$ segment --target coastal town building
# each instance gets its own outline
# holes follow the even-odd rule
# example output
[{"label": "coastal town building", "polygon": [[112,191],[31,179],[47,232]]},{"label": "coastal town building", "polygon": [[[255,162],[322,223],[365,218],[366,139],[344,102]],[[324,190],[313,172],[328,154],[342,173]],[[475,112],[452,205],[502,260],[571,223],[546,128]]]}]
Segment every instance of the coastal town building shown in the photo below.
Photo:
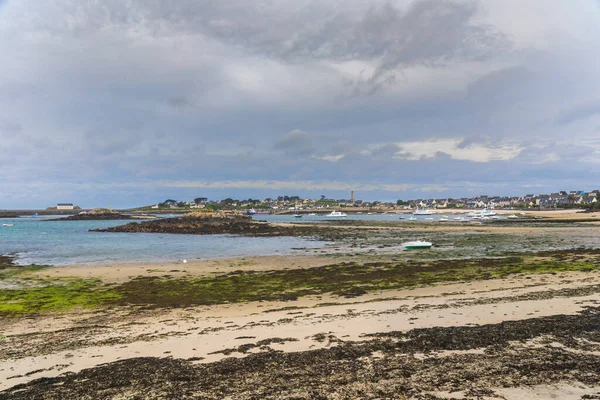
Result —
[{"label": "coastal town building", "polygon": [[71,203],[58,203],[56,208],[59,210],[72,210],[74,209],[74,205]]}]

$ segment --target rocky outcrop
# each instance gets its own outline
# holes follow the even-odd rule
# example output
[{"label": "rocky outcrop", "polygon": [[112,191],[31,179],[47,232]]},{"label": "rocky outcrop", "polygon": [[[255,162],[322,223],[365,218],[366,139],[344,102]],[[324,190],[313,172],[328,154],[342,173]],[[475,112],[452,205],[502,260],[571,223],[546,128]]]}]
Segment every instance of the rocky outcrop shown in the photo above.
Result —
[{"label": "rocky outcrop", "polygon": [[221,234],[232,234],[254,236],[322,236],[326,229],[321,227],[293,225],[294,226],[272,224],[253,220],[249,217],[243,216],[213,216],[186,216],[148,221],[139,223],[135,222],[110,228],[91,230],[98,232],[120,232],[153,233],[192,234],[202,235]]},{"label": "rocky outcrop", "polygon": [[201,234],[199,235],[220,234],[242,234],[258,236],[269,236],[276,230],[269,224],[256,222],[244,217],[176,217],[174,218],[160,219],[151,221],[147,221],[139,223],[135,222],[115,227],[93,230],[103,232],[128,232],[151,233]]},{"label": "rocky outcrop", "polygon": [[0,212],[0,218],[17,218],[20,216],[16,213],[12,212],[7,212],[4,211]]},{"label": "rocky outcrop", "polygon": [[13,257],[6,255],[0,255],[0,270],[12,267],[14,266],[13,259],[14,261]]}]

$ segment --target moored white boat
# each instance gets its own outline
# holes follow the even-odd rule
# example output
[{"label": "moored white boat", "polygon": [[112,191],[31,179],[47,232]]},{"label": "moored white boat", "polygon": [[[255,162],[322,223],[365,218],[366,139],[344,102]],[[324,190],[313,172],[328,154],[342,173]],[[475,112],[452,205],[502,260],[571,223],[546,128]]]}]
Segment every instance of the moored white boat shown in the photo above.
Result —
[{"label": "moored white boat", "polygon": [[10,227],[14,226],[14,224],[4,223],[5,224],[1,224],[6,227]]},{"label": "moored white boat", "polygon": [[496,215],[496,213],[492,210],[485,208],[484,209],[478,210],[473,211],[466,215],[470,216],[468,217],[476,218],[491,217]]},{"label": "moored white boat", "polygon": [[327,214],[328,217],[346,217],[347,215],[348,214],[338,211],[333,210],[330,214]]},{"label": "moored white boat", "polygon": [[433,214],[432,211],[429,210],[424,208],[419,208],[412,213],[415,215],[431,215]]},{"label": "moored white boat", "polygon": [[403,247],[408,250],[415,249],[428,249],[432,247],[432,243],[430,242],[419,240],[415,240],[417,241],[412,241],[406,242],[402,244]]}]

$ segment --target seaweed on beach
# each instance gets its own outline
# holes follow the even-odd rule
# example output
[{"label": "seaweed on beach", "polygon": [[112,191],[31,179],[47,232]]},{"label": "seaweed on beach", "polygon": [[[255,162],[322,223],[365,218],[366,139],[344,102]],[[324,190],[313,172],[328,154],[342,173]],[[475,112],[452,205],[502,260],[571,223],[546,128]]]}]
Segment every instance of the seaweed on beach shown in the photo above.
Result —
[{"label": "seaweed on beach", "polygon": [[[588,385],[590,396],[594,396],[600,383],[600,358],[596,353],[598,344],[587,349],[579,344],[598,340],[600,331],[600,308],[589,308],[576,315],[561,315],[479,326],[439,327],[375,335],[364,342],[340,342],[328,348],[292,353],[268,351],[239,358],[230,358],[207,364],[197,364],[188,360],[165,358],[134,358],[106,364],[53,378],[43,378],[15,386],[0,394],[2,400],[81,398],[107,399],[118,398],[168,399],[175,398],[215,399],[229,398],[244,399],[300,399],[359,398],[396,399],[409,398],[435,400],[446,398],[475,400],[480,398],[503,399],[499,389],[543,385],[569,384]],[[531,340],[537,340],[539,345],[530,345]]]},{"label": "seaweed on beach", "polygon": [[[0,289],[0,315],[19,315],[39,312],[65,310],[76,307],[128,306],[132,305],[160,308],[236,303],[255,301],[293,301],[304,296],[328,294],[346,298],[359,297],[371,292],[394,289],[405,289],[444,283],[505,278],[511,275],[549,273],[553,274],[566,271],[581,271],[588,272],[600,269],[600,251],[583,250],[559,251],[499,258],[458,259],[444,260],[407,260],[364,262],[344,262],[317,267],[264,271],[237,271],[213,276],[176,278],[169,276],[154,276],[138,277],[119,284],[105,285],[97,280],[36,278],[26,281],[28,285],[15,289]],[[14,268],[14,273],[22,273],[33,267]]]}]

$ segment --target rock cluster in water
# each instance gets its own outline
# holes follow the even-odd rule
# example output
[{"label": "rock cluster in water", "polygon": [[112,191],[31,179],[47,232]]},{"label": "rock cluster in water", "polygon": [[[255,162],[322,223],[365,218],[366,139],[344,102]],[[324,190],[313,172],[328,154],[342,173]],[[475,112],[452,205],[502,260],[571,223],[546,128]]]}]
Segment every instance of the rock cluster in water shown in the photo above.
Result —
[{"label": "rock cluster in water", "polygon": [[5,211],[1,211],[0,214],[0,218],[18,218],[19,216],[17,213],[13,212]]},{"label": "rock cluster in water", "polygon": [[225,216],[213,214],[205,215],[196,214],[178,217],[152,220],[139,223],[135,222],[110,228],[91,230],[101,232],[156,233],[189,234],[205,235],[218,234],[235,234],[253,236],[321,236],[323,229],[312,226],[301,226],[297,225],[289,226],[273,224],[253,220],[246,216]]}]

